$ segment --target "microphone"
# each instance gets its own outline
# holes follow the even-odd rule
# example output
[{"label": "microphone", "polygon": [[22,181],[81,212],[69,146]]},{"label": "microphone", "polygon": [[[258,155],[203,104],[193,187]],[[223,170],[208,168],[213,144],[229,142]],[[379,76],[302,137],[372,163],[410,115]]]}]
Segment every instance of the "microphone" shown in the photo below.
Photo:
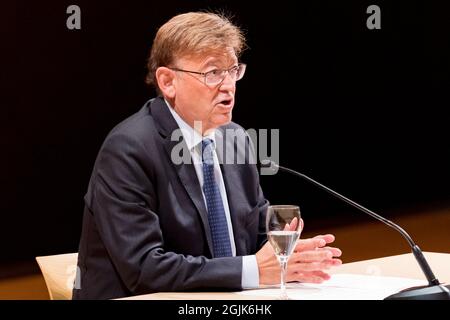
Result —
[{"label": "microphone", "polygon": [[267,168],[272,170],[276,173],[277,169],[295,175],[309,182],[330,194],[363,212],[380,221],[399,232],[408,243],[414,256],[426,278],[428,282],[428,285],[419,287],[415,287],[403,290],[398,293],[386,297],[385,300],[450,300],[450,285],[445,286],[441,284],[432,271],[420,248],[414,242],[407,232],[395,223],[381,216],[344,196],[303,174],[288,168],[281,166],[270,160],[261,160],[261,167]]}]

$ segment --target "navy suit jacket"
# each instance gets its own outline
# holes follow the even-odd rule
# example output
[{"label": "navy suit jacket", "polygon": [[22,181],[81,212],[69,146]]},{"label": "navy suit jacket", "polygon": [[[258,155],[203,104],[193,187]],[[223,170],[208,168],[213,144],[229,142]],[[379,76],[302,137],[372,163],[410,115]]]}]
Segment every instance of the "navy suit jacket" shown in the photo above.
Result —
[{"label": "navy suit jacket", "polygon": [[[181,142],[171,140],[171,134],[178,126],[162,97],[158,97],[147,102],[142,109],[115,127],[108,135],[98,154],[86,194],[81,238],[79,247],[77,278],[73,292],[73,299],[107,299],[163,291],[214,290],[241,290],[242,256],[256,253],[265,241],[265,212],[268,204],[260,188],[257,167],[248,161],[244,164],[221,164],[229,205],[236,247],[236,257],[213,258],[212,253],[212,243],[206,209],[200,185],[193,164],[174,164],[171,160],[172,148]],[[225,139],[226,149],[239,153],[236,142]],[[230,130],[244,132],[240,126],[231,123],[217,130]],[[219,161],[225,159],[221,149],[217,150]]]}]

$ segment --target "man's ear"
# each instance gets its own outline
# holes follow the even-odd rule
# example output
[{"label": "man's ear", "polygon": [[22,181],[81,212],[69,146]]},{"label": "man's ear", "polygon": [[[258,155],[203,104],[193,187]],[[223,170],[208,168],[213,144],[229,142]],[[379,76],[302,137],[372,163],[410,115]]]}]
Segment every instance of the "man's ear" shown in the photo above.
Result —
[{"label": "man's ear", "polygon": [[161,91],[165,97],[170,98],[174,98],[175,96],[176,89],[175,88],[175,73],[170,69],[166,67],[159,67],[156,71],[156,77],[157,83]]}]

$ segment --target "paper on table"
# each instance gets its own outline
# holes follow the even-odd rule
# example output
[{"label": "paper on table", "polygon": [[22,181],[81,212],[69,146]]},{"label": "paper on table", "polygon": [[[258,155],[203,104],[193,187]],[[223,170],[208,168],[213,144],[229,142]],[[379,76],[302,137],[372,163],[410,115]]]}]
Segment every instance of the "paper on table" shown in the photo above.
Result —
[{"label": "paper on table", "polygon": [[[289,298],[297,300],[381,300],[390,295],[410,287],[426,285],[427,281],[406,278],[365,275],[347,274],[333,274],[331,279],[321,284],[293,283],[288,284],[287,289]],[[273,297],[276,299],[279,294],[279,289],[272,286],[269,288],[261,288],[239,292],[239,294],[257,296]]]}]

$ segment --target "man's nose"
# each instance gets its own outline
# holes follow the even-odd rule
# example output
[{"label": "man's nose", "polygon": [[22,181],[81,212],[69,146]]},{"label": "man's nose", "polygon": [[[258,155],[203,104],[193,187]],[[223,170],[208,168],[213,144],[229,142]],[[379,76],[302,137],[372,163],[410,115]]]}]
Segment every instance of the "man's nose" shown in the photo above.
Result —
[{"label": "man's nose", "polygon": [[220,89],[225,91],[234,90],[236,82],[230,74],[231,73],[227,72],[225,77],[221,84],[220,85]]}]

